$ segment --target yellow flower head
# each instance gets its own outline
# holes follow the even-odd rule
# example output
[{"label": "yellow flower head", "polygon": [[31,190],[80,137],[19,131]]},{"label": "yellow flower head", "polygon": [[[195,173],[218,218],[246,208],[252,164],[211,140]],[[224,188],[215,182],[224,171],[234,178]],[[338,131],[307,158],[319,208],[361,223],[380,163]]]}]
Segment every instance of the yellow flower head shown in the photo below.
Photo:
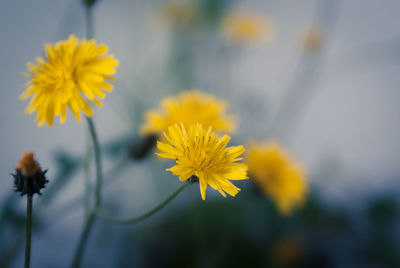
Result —
[{"label": "yellow flower head", "polygon": [[162,101],[160,109],[156,110],[151,110],[145,114],[146,121],[141,128],[141,134],[149,134],[160,133],[173,124],[178,124],[183,123],[186,128],[192,124],[201,123],[206,129],[210,126],[217,131],[225,131],[229,132],[234,130],[235,126],[234,121],[232,116],[225,115],[226,103],[217,99],[213,95],[203,93],[197,90],[184,92],[174,97],[168,97]]},{"label": "yellow flower head", "polygon": [[30,71],[27,75],[32,78],[27,84],[28,88],[20,95],[21,100],[33,95],[26,111],[29,115],[35,111],[39,127],[45,121],[48,126],[52,126],[54,117],[60,115],[60,122],[64,123],[67,115],[67,105],[75,116],[78,122],[80,122],[80,110],[87,116],[91,116],[94,112],[83,96],[99,106],[103,104],[97,99],[106,97],[104,91],[112,91],[112,86],[106,81],[115,79],[109,75],[115,74],[115,69],[118,65],[118,61],[114,59],[114,55],[105,55],[107,52],[107,46],[103,44],[97,46],[94,40],[78,40],[74,35],[70,35],[68,40],[61,41],[55,44],[45,44],[45,55],[44,59],[37,57],[36,64],[28,63],[28,67]]},{"label": "yellow flower head", "polygon": [[238,11],[230,13],[223,21],[222,26],[222,31],[225,36],[230,42],[239,44],[240,43],[259,43],[268,42],[272,41],[275,37],[275,27],[273,23],[267,18],[263,16],[255,14]]},{"label": "yellow flower head", "polygon": [[231,137],[225,135],[221,138],[217,137],[210,126],[206,131],[200,124],[190,125],[187,130],[183,124],[180,125],[176,124],[168,127],[168,131],[164,132],[165,142],[157,141],[157,147],[160,153],[155,153],[160,157],[172,159],[176,160],[176,165],[166,170],[175,175],[179,175],[179,181],[185,181],[194,175],[199,179],[201,195],[203,200],[205,199],[207,184],[217,190],[226,198],[225,192],[234,197],[240,190],[228,180],[242,180],[247,179],[247,165],[237,162],[243,159],[239,157],[244,151],[244,147],[240,146],[226,147]]},{"label": "yellow flower head", "polygon": [[280,212],[284,215],[289,215],[295,208],[303,203],[307,194],[307,185],[304,180],[305,174],[302,167],[292,159],[290,155],[277,144],[273,142],[262,144],[252,144],[249,149],[246,158],[248,165],[250,175],[265,194],[271,197],[275,202]]}]

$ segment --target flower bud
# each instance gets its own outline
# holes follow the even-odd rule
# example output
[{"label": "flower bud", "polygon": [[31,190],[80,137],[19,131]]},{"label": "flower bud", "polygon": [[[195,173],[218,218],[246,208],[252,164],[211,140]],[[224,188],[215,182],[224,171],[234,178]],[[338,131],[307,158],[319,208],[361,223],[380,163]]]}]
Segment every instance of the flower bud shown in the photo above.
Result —
[{"label": "flower bud", "polygon": [[15,191],[20,192],[22,196],[26,194],[31,195],[31,196],[36,193],[41,195],[40,190],[46,187],[44,186],[48,181],[45,176],[47,170],[42,170],[39,164],[34,158],[34,154],[31,152],[25,152],[22,158],[16,166],[15,168],[16,174],[10,174],[14,177]]}]

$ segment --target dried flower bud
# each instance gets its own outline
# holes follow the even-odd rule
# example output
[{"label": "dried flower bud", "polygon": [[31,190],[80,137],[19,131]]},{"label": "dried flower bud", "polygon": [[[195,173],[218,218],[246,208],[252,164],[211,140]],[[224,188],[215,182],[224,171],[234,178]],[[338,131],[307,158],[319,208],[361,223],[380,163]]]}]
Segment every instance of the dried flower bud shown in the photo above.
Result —
[{"label": "dried flower bud", "polygon": [[25,152],[22,158],[15,168],[16,174],[11,174],[14,178],[14,182],[16,189],[16,191],[21,193],[21,196],[26,195],[24,194],[32,195],[36,193],[41,195],[40,190],[46,187],[44,186],[48,181],[45,176],[47,170],[42,170],[39,164],[34,158],[34,154],[31,152]]}]

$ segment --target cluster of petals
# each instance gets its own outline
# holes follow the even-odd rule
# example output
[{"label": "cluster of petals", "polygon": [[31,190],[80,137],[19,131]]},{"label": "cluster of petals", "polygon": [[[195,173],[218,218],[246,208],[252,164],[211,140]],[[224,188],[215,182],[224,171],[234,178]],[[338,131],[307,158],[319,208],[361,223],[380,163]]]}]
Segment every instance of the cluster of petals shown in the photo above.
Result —
[{"label": "cluster of petals", "polygon": [[25,74],[32,79],[27,83],[27,88],[20,96],[21,100],[32,96],[31,100],[26,110],[29,115],[36,111],[36,118],[39,126],[46,122],[47,126],[52,126],[54,117],[60,116],[60,122],[64,124],[67,114],[67,106],[79,122],[81,110],[85,115],[89,117],[93,114],[93,110],[87,101],[89,100],[100,107],[102,104],[99,99],[103,99],[106,95],[105,91],[112,91],[112,86],[107,82],[115,79],[110,75],[114,74],[119,63],[115,60],[113,55],[106,55],[108,47],[103,44],[97,45],[94,40],[78,40],[73,34],[68,39],[54,44],[49,44],[45,45],[45,59],[37,58],[36,63],[28,63],[29,73]]},{"label": "cluster of petals", "polygon": [[166,98],[161,102],[161,106],[157,109],[151,110],[145,113],[145,122],[141,128],[141,134],[147,134],[162,133],[169,126],[182,123],[187,128],[192,124],[201,123],[206,129],[210,126],[217,131],[232,132],[235,128],[234,117],[226,114],[226,110],[227,106],[226,102],[219,100],[215,96],[201,92],[200,90],[194,89],[195,90],[186,91],[181,93],[176,96]]},{"label": "cluster of petals", "polygon": [[257,44],[269,42],[275,38],[276,32],[274,24],[265,16],[251,12],[237,10],[230,13],[225,17],[222,23],[222,32],[225,37],[229,41],[234,44]]},{"label": "cluster of petals", "polygon": [[268,142],[264,143],[252,143],[248,149],[246,156],[246,161],[248,165],[250,176],[267,196],[271,197],[275,202],[279,211],[284,215],[288,215],[292,213],[294,209],[304,203],[306,197],[308,192],[307,185],[305,179],[305,173],[302,166],[293,159],[288,152],[283,149],[275,142]]},{"label": "cluster of petals", "polygon": [[242,160],[241,156],[244,152],[244,146],[238,146],[226,147],[230,139],[228,135],[218,138],[210,126],[206,129],[200,124],[191,125],[187,128],[182,124],[176,124],[169,127],[164,133],[164,141],[158,141],[157,146],[159,151],[157,155],[164,158],[175,159],[176,165],[166,170],[179,176],[180,181],[185,181],[194,176],[199,180],[202,199],[205,200],[207,185],[217,190],[225,197],[225,192],[233,197],[241,190],[231,183],[230,180],[242,180],[247,179],[247,165],[237,162]]}]

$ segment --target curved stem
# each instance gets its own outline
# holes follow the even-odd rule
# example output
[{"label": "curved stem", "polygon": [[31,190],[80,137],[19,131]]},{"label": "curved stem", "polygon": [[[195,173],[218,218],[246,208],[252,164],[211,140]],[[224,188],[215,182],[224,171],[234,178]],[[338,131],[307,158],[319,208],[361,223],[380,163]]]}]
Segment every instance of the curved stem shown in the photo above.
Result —
[{"label": "curved stem", "polygon": [[[290,81],[281,101],[278,105],[277,109],[270,122],[266,131],[266,136],[279,138],[281,142],[287,143],[292,140],[301,115],[304,109],[314,93],[321,73],[324,66],[327,49],[327,45],[323,45],[319,50],[311,52],[306,50],[302,53],[293,77]],[[322,28],[324,36],[329,37],[333,31],[338,17],[340,5],[340,1],[333,1],[325,0],[316,2],[315,24]],[[328,39],[323,41],[328,44]]]},{"label": "curved stem", "polygon": [[79,242],[78,247],[76,251],[73,263],[71,267],[75,268],[80,267],[80,266],[84,251],[84,249],[92,227],[96,219],[96,214],[92,212],[88,217],[86,221],[85,227],[81,235],[81,238]]},{"label": "curved stem", "polygon": [[[77,195],[73,197],[67,202],[60,207],[57,208],[57,211],[51,211],[47,214],[53,218],[52,225],[60,221],[65,217],[69,215],[73,212],[76,212],[76,207],[78,207],[86,197],[81,195]],[[111,184],[116,182],[119,177],[120,179],[119,173],[124,167],[124,166],[128,164],[130,159],[126,157],[120,159],[116,164],[104,173],[103,185],[104,187]],[[116,177],[116,179],[111,180],[111,175]],[[89,193],[91,189],[91,186],[89,186]],[[89,215],[90,213],[85,214]]]},{"label": "curved stem", "polygon": [[176,191],[157,206],[140,216],[134,218],[128,219],[117,219],[113,217],[106,212],[98,209],[97,213],[101,216],[113,223],[125,225],[130,225],[135,224],[148,218],[160,210],[164,207],[170,202],[183,190],[191,183],[187,180],[184,184],[179,187]]},{"label": "curved stem", "polygon": [[24,266],[25,268],[29,268],[30,266],[30,261],[31,243],[32,223],[32,202],[33,196],[30,194],[28,194],[27,197],[27,209],[26,228],[26,237],[25,256],[25,262]]},{"label": "curved stem", "polygon": [[100,207],[101,203],[101,199],[102,177],[102,168],[100,154],[101,156],[100,147],[95,128],[92,119],[87,117],[88,126],[90,134],[92,139],[93,145],[93,150],[95,159],[96,175],[95,199],[95,205],[96,209]]},{"label": "curved stem", "polygon": [[95,160],[96,176],[95,199],[95,207],[88,217],[83,231],[80,238],[73,262],[72,267],[80,267],[81,262],[84,252],[87,241],[92,227],[95,221],[97,216],[96,211],[99,210],[101,203],[101,198],[102,176],[102,169],[100,155],[100,148],[97,136],[94,125],[92,119],[87,117],[89,132],[91,136],[93,143],[93,149]]}]

